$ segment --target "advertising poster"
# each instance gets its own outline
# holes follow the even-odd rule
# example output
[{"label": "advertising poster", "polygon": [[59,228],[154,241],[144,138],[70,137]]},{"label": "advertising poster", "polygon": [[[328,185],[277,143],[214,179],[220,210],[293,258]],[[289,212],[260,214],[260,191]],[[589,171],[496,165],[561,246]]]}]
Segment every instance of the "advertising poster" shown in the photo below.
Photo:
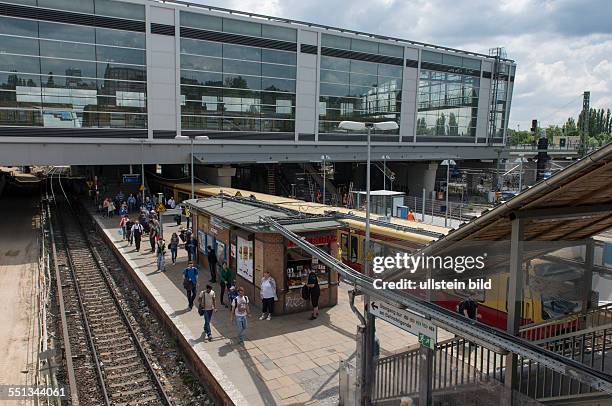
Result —
[{"label": "advertising poster", "polygon": [[238,236],[237,239],[237,274],[241,276],[252,283],[253,283],[254,272],[253,271],[253,246],[252,242],[244,239]]},{"label": "advertising poster", "polygon": [[218,261],[220,265],[226,260],[226,256],[225,243],[221,241],[217,240],[216,253]]},{"label": "advertising poster", "polygon": [[198,230],[198,238],[197,236],[198,241],[198,245],[200,252],[206,253],[206,241],[205,234],[202,230]]}]

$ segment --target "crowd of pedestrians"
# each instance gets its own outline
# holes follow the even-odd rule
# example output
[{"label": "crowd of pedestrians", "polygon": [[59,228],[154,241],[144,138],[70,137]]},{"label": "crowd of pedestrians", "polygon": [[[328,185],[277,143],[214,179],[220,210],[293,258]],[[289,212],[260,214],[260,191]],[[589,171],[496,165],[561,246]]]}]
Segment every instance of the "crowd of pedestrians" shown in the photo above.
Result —
[{"label": "crowd of pedestrians", "polygon": [[[179,207],[172,197],[161,203],[153,196],[145,196],[143,201],[140,195],[131,194],[126,197],[121,191],[113,198],[99,199],[96,193],[99,215],[112,219],[117,214],[120,218],[119,223],[121,238],[134,248],[136,252],[140,252],[143,238],[148,237],[150,249],[145,247],[145,250],[156,256],[157,272],[165,272],[167,248],[170,252],[170,258],[173,265],[177,264],[178,252],[182,242],[187,255],[187,265],[183,270],[183,287],[186,293],[188,310],[192,310],[195,304],[200,315],[204,318],[204,334],[208,341],[212,340],[212,331],[211,326],[213,315],[217,310],[217,299],[221,306],[229,308],[230,319],[237,329],[238,343],[243,344],[248,324],[247,320],[251,314],[250,299],[245,295],[244,288],[236,286],[236,279],[232,270],[224,260],[220,265],[215,251],[211,245],[207,246],[206,252],[210,276],[209,282],[203,289],[199,288],[199,269],[197,265],[197,256],[198,242],[189,227],[190,214],[187,208],[183,208],[182,215],[178,214],[173,218],[179,228],[184,215],[187,219],[187,228],[183,228],[178,232],[173,232],[168,242],[164,240],[158,212],[160,205],[172,209]],[[273,314],[274,302],[278,300],[275,280],[268,272],[264,272],[261,284],[262,313],[259,320],[271,320]],[[220,289],[219,296],[215,293],[214,286],[217,282],[217,275]],[[313,286],[311,300],[317,295],[315,286]],[[318,309],[312,315],[318,315]]]}]

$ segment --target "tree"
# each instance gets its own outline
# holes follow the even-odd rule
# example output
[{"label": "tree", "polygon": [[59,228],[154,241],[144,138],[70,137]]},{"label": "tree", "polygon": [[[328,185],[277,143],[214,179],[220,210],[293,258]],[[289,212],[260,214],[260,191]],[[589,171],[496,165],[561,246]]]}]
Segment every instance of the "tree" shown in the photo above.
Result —
[{"label": "tree", "polygon": [[526,131],[516,131],[508,128],[507,136],[509,140],[510,145],[514,145],[531,144],[534,140],[534,136],[532,132]]}]

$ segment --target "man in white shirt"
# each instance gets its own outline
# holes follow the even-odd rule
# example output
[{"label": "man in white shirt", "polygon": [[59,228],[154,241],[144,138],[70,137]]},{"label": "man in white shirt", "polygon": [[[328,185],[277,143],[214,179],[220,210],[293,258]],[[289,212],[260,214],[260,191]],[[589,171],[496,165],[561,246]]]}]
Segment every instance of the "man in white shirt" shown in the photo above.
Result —
[{"label": "man in white shirt", "polygon": [[244,288],[240,287],[238,290],[238,296],[234,298],[231,305],[232,309],[230,313],[231,315],[231,321],[234,322],[235,321],[238,332],[238,338],[240,344],[244,344],[244,332],[247,327],[247,317],[250,316],[249,301],[248,297],[244,295]]},{"label": "man in white shirt", "polygon": [[212,289],[212,285],[206,285],[206,289],[200,293],[199,298],[199,306],[203,311],[204,321],[205,319],[204,328],[204,332],[206,335],[208,340],[212,342],[212,336],[210,324],[212,317],[213,312],[216,310],[216,297],[215,293]]}]

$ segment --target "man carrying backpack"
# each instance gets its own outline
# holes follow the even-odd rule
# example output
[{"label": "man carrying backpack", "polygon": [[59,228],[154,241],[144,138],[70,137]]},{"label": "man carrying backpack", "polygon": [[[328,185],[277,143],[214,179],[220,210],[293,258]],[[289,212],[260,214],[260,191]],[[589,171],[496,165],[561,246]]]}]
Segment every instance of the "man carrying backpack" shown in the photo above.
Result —
[{"label": "man carrying backpack", "polygon": [[198,269],[194,266],[192,261],[188,261],[188,267],[183,270],[184,279],[183,282],[183,286],[186,290],[188,302],[188,308],[190,311],[193,307],[193,303],[196,296],[197,281]]},{"label": "man carrying backpack", "polygon": [[244,288],[240,287],[238,289],[238,296],[233,299],[232,304],[232,308],[230,313],[231,321],[234,322],[235,321],[238,333],[239,344],[244,344],[244,333],[247,327],[247,317],[250,316],[249,301],[248,297],[244,295]]},{"label": "man carrying backpack", "polygon": [[199,303],[198,310],[199,313],[204,316],[205,323],[204,324],[204,332],[208,340],[212,342],[212,336],[210,324],[212,317],[214,311],[216,311],[216,297],[211,285],[206,285],[206,289],[200,292],[198,299]]},{"label": "man carrying backpack", "polygon": [[134,240],[135,247],[137,252],[140,250],[140,247],[142,235],[144,229],[142,225],[138,222],[135,222],[133,226],[132,227],[132,236]]}]

